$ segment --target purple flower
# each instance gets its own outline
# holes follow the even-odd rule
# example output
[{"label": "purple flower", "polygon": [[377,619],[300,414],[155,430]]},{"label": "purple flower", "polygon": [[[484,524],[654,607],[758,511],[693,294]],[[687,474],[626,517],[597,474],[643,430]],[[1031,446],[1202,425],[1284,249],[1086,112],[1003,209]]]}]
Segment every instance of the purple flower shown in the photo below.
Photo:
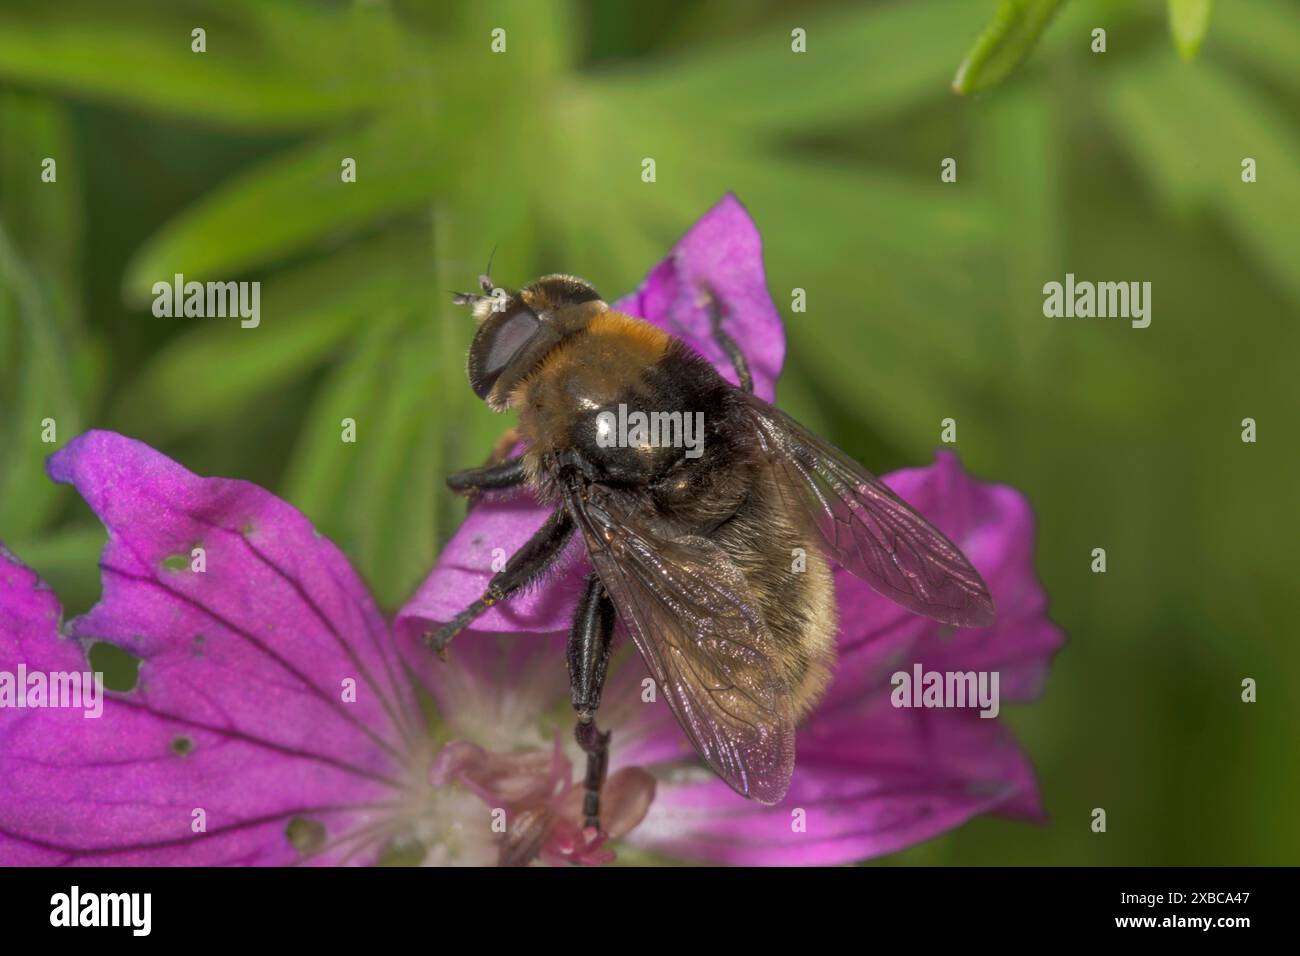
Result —
[{"label": "purple flower", "polygon": [[[891,704],[891,675],[898,671],[998,671],[1003,702],[1036,695],[1061,634],[1045,617],[1045,596],[1032,571],[1032,521],[1024,498],[1009,488],[976,483],[946,454],[934,466],[889,475],[887,481],[961,546],[986,579],[1000,610],[996,627],[959,632],[899,609],[845,573],[835,576],[841,615],[840,668],[828,695],[799,728],[797,766],[787,800],[772,808],[745,801],[700,765],[664,701],[646,699],[644,666],[622,640],[600,713],[613,735],[612,765],[604,799],[607,833],[593,840],[579,828],[581,787],[574,784],[564,640],[587,560],[580,550],[544,585],[488,612],[437,662],[417,637],[483,592],[496,553],[512,553],[546,515],[527,495],[480,501],[391,630],[345,557],[290,505],[246,481],[197,477],[144,444],[110,433],[92,431],[51,457],[50,476],[75,486],[107,526],[102,599],[88,614],[63,625],[57,598],[13,555],[0,553],[0,864],[367,864],[393,858],[439,863],[607,861],[621,843],[676,857],[737,863],[829,863],[861,859],[916,843],[986,811],[1033,819],[1040,815],[1031,767],[1001,723],[970,710],[897,708]],[[739,203],[728,196],[686,235],[635,294],[615,304],[680,336],[731,374],[708,333],[708,313],[691,291],[705,278],[732,318],[761,395],[770,399],[785,351],[780,321],[766,291],[758,233]],[[74,707],[6,705],[4,675],[64,675],[88,671],[87,649],[103,640],[140,658],[138,684],[128,692],[108,692],[98,719]],[[422,683],[438,710],[431,722],[416,701]]]}]

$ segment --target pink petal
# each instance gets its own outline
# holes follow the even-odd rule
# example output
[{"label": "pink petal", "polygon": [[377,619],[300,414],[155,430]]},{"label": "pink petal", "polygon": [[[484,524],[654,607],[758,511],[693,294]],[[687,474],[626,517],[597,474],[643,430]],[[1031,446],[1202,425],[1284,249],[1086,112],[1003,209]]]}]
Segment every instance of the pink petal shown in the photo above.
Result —
[{"label": "pink petal", "polygon": [[[103,597],[90,613],[57,631],[57,602],[26,569],[7,558],[0,574],[0,668],[86,669],[84,648],[99,640],[114,644],[141,658],[137,688],[110,696],[99,720],[68,710],[0,711],[0,861],[48,864],[289,864],[301,858],[289,835],[318,850],[312,863],[371,862],[379,849],[359,832],[403,796],[407,736],[417,734],[417,713],[382,619],[365,589],[341,553],[296,510],[255,485],[236,480],[199,478],[144,444],[108,432],[90,432],[54,455],[48,466],[54,480],[74,484],[110,530],[103,556]],[[198,545],[206,550],[206,571],[190,571],[189,556]],[[195,832],[196,809],[206,814],[206,832]],[[345,682],[355,682],[355,702],[345,702]]]},{"label": "pink petal", "polygon": [[1008,810],[1021,817],[1038,813],[1032,769],[1001,723],[964,712],[895,710],[883,694],[859,707],[816,717],[800,734],[796,768],[788,798],[775,808],[744,801],[719,780],[701,774],[690,782],[661,783],[646,821],[628,837],[631,843],[674,856],[716,863],[751,865],[827,865],[856,861],[896,851],[930,838],[988,811]]}]

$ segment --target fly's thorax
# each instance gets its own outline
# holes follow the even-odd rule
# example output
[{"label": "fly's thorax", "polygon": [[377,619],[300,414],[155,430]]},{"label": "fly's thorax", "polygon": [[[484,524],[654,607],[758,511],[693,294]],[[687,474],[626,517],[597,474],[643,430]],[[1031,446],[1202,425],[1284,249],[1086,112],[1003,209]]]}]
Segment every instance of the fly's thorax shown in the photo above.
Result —
[{"label": "fly's thorax", "polygon": [[685,459],[699,459],[707,446],[715,412],[729,387],[708,364],[662,331],[642,321],[610,312],[597,317],[588,328],[552,349],[536,371],[511,395],[511,405],[519,410],[519,428],[538,461],[559,455],[578,456],[586,465],[589,479],[627,485],[650,484]]}]

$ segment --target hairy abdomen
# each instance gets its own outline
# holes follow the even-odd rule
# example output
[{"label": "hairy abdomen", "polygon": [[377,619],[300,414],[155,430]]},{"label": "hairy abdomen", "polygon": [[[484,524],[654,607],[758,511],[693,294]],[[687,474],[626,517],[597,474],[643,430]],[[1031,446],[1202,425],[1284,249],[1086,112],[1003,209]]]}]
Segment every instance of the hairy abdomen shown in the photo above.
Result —
[{"label": "hairy abdomen", "polygon": [[779,651],[779,659],[772,662],[792,692],[797,717],[805,716],[820,699],[830,681],[836,657],[837,620],[833,580],[814,531],[805,528],[781,509],[781,497],[774,479],[765,476],[752,484],[749,494],[734,516],[710,536],[729,554],[746,577]]}]

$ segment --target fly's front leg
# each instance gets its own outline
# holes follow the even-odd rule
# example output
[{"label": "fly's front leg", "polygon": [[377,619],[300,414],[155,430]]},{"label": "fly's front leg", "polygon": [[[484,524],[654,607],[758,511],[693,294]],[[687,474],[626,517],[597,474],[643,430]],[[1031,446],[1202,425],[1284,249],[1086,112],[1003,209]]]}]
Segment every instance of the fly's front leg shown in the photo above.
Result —
[{"label": "fly's front leg", "polygon": [[610,733],[600,733],[595,721],[605,680],[615,619],[615,608],[598,576],[594,572],[588,577],[585,590],[576,611],[568,643],[567,660],[571,684],[573,706],[577,714],[575,738],[587,757],[583,805],[584,827],[600,830],[600,794],[607,773]]},{"label": "fly's front leg", "polygon": [[445,648],[452,638],[493,605],[507,598],[536,579],[559,558],[574,529],[574,523],[565,508],[558,508],[543,525],[507,562],[504,568],[492,578],[483,595],[438,630],[425,634],[424,642],[441,656],[445,656]]},{"label": "fly's front leg", "polygon": [[447,485],[452,491],[466,496],[469,508],[481,497],[483,492],[513,487],[523,484],[527,479],[522,456],[510,457],[510,453],[519,442],[519,433],[517,427],[507,430],[496,443],[486,462],[482,467],[455,472],[447,478]]},{"label": "fly's front leg", "polygon": [[446,479],[447,486],[454,492],[467,495],[473,500],[483,491],[503,489],[520,485],[526,480],[527,476],[522,456],[496,464],[455,472]]}]

